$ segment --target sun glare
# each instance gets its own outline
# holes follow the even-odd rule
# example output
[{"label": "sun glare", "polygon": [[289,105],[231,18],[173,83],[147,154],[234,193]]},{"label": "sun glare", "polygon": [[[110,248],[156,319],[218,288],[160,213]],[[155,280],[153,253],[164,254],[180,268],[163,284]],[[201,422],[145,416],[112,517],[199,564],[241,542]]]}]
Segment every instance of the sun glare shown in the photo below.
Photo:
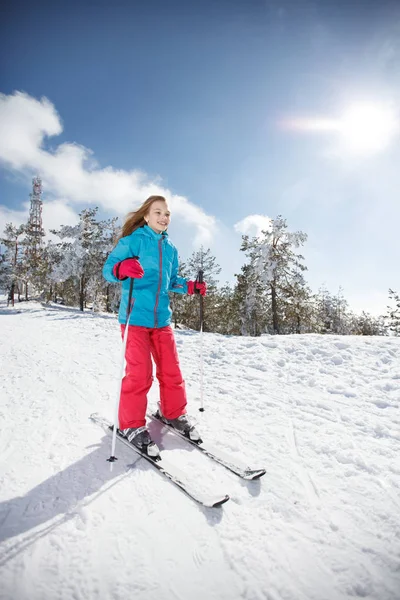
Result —
[{"label": "sun glare", "polygon": [[387,107],[370,104],[357,104],[350,107],[337,122],[337,129],[342,139],[345,149],[356,154],[370,154],[377,153],[385,149],[390,143],[398,131],[399,123],[393,110]]},{"label": "sun glare", "polygon": [[335,137],[338,145],[336,151],[343,155],[365,156],[376,154],[385,150],[400,132],[398,114],[392,106],[375,103],[355,103],[347,108],[340,117],[312,117],[287,119],[281,122],[281,126],[286,129],[317,134],[329,134]]}]

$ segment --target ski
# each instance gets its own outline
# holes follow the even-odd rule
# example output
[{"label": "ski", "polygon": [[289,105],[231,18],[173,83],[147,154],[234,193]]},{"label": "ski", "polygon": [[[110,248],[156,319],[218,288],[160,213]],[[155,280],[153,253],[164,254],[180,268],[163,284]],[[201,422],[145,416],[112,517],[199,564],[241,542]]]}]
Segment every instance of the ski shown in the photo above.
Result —
[{"label": "ski", "polygon": [[[169,462],[160,454],[160,458],[154,458],[141,451],[133,445],[125,438],[117,432],[117,439],[131,450],[143,458],[153,466],[166,478],[189,497],[197,503],[206,508],[217,508],[229,500],[229,495],[216,495],[214,496],[205,494],[198,490],[194,489],[192,485],[184,479],[184,475],[180,472],[176,466]],[[101,426],[106,433],[112,435],[113,429],[113,425],[106,419],[97,413],[93,413],[89,418],[95,423]]]},{"label": "ski", "polygon": [[198,442],[192,440],[164,421],[157,411],[156,413],[149,413],[147,417],[159,422],[175,434],[187,442],[196,447],[200,451],[214,461],[220,464],[233,473],[245,480],[256,480],[266,474],[266,469],[254,469],[244,466],[239,465],[228,455],[219,449],[215,448],[209,444],[202,441]]}]

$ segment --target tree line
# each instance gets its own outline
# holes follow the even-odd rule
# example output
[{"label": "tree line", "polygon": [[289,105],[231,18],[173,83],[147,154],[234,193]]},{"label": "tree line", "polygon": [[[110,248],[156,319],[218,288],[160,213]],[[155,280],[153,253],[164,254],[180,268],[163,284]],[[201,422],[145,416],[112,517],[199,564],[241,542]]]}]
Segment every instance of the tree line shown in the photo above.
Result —
[{"label": "tree line", "polygon": [[[385,315],[376,318],[364,311],[358,316],[350,310],[342,289],[336,294],[331,294],[324,286],[315,293],[310,289],[305,277],[306,267],[300,250],[307,240],[307,235],[301,231],[291,232],[284,217],[276,216],[269,228],[258,236],[242,236],[241,250],[245,256],[245,262],[233,283],[220,284],[218,277],[221,270],[210,250],[202,248],[180,263],[180,275],[192,278],[201,268],[208,285],[207,295],[204,299],[204,331],[247,336],[258,336],[264,333],[276,334],[313,333],[352,335],[400,335],[400,297],[393,289],[389,290],[389,306]],[[117,218],[98,220],[98,207],[80,211],[78,225],[64,226],[50,232],[59,240],[43,243],[44,231],[31,230],[29,224],[18,226],[8,223],[0,240],[0,289],[6,292],[10,303],[34,297],[84,309],[112,312],[118,311],[120,296],[120,285],[107,283],[102,276],[102,267],[115,242],[118,233]],[[199,329],[199,298],[170,294],[175,326]]]}]

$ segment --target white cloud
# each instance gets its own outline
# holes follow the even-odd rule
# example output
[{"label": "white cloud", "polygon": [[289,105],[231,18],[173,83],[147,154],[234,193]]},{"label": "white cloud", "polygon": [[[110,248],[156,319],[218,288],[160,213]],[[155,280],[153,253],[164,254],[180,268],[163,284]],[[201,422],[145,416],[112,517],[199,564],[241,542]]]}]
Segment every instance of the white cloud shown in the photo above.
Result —
[{"label": "white cloud", "polygon": [[23,93],[17,92],[13,95],[0,94],[0,160],[17,170],[27,167],[35,167],[42,151],[40,149],[44,136],[58,135],[63,131],[60,119],[53,105],[45,97],[39,101]]},{"label": "white cloud", "polygon": [[[205,213],[200,207],[190,202],[186,198],[173,194],[158,181],[153,181],[144,172],[137,170],[128,171],[115,169],[111,167],[99,168],[90,149],[75,143],[61,143],[53,152],[43,147],[44,139],[62,133],[62,122],[53,104],[46,98],[38,100],[24,93],[17,92],[12,95],[0,94],[0,161],[6,168],[28,175],[39,174],[43,181],[44,190],[54,198],[56,206],[70,217],[73,211],[70,205],[77,204],[93,204],[112,214],[121,216],[137,207],[151,194],[159,194],[165,196],[170,203],[174,218],[180,220],[194,228],[193,245],[209,243],[218,228],[214,217]],[[58,223],[52,226],[57,226],[63,222],[57,219]],[[46,202],[46,212],[50,206]]]},{"label": "white cloud", "polygon": [[257,237],[260,236],[262,231],[269,231],[272,226],[272,222],[271,218],[263,215],[253,214],[254,215],[249,215],[234,225],[234,229],[238,232],[244,235],[255,236]]}]

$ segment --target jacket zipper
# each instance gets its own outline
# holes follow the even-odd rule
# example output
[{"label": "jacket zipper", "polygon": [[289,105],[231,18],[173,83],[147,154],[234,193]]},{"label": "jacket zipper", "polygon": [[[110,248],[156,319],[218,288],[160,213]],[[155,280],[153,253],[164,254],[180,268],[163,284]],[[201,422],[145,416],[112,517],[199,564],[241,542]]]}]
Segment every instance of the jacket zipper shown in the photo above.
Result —
[{"label": "jacket zipper", "polygon": [[163,237],[158,241],[159,253],[159,277],[158,288],[156,296],[156,300],[154,310],[154,327],[157,327],[157,311],[162,280],[162,241]]}]

